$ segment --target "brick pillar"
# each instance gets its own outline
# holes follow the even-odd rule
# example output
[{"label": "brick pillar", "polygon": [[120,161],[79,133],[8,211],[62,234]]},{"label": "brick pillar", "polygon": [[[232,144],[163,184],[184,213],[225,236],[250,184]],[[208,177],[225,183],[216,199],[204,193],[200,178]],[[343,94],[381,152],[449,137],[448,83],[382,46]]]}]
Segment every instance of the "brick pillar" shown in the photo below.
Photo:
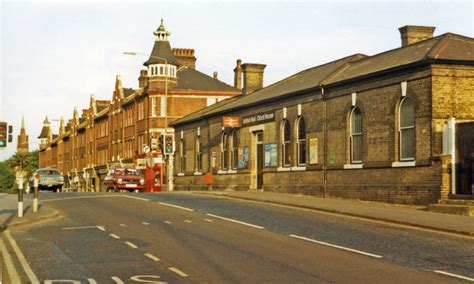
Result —
[{"label": "brick pillar", "polygon": [[451,155],[442,155],[441,157],[440,155],[441,163],[441,174],[440,199],[448,199],[448,197],[451,191],[451,180],[452,182],[451,175]]}]

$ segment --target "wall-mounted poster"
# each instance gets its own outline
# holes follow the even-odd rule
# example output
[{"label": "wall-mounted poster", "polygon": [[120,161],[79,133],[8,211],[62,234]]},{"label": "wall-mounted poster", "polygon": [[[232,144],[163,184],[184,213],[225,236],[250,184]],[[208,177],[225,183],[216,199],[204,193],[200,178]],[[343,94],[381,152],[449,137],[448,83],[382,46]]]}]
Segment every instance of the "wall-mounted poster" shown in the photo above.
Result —
[{"label": "wall-mounted poster", "polygon": [[309,160],[310,164],[317,164],[318,162],[318,139],[316,138],[311,138],[309,142],[310,146],[309,152],[310,158]]},{"label": "wall-mounted poster", "polygon": [[264,147],[264,167],[276,167],[277,165],[277,144],[265,144]]},{"label": "wall-mounted poster", "polygon": [[238,154],[239,152],[238,168],[241,169],[247,169],[249,166],[249,148],[246,146],[241,149],[239,148]]}]

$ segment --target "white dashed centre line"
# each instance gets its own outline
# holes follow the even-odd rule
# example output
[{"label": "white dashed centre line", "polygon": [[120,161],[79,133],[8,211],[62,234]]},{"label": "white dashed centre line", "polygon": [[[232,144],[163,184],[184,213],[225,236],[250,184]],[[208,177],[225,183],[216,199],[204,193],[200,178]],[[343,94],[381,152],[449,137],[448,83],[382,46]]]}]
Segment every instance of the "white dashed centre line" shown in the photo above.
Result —
[{"label": "white dashed centre line", "polygon": [[172,224],[172,222],[170,221],[164,221],[164,223],[168,224]]},{"label": "white dashed centre line", "polygon": [[113,280],[118,284],[124,284],[124,283],[119,277],[113,276],[110,278]]},{"label": "white dashed centre line", "polygon": [[365,252],[349,248],[332,244],[316,240],[300,236],[294,235],[288,235],[291,237],[307,241],[330,247],[336,248],[352,252],[360,254],[371,257],[378,258],[383,258],[382,256]]},{"label": "white dashed centre line", "polygon": [[160,261],[161,260],[157,257],[149,253],[147,253],[143,255],[145,255],[145,256],[151,259],[156,262]]},{"label": "white dashed centre line", "polygon": [[259,229],[264,229],[264,227],[248,223],[232,219],[216,215],[210,214],[206,214],[206,215],[217,218],[228,221],[248,226]]},{"label": "white dashed centre line", "polygon": [[193,212],[195,210],[193,209],[184,207],[172,204],[162,202],[158,202],[158,204],[159,204],[175,208],[184,210]]},{"label": "white dashed centre line", "polygon": [[213,220],[211,219],[206,218],[205,221],[208,222],[213,222]]},{"label": "white dashed centre line", "polygon": [[98,229],[102,231],[106,231],[106,229],[102,226],[97,226]]},{"label": "white dashed centre line", "polygon": [[174,267],[169,267],[168,269],[174,272],[180,276],[183,277],[187,277],[189,276],[180,270]]},{"label": "white dashed centre line", "polygon": [[137,249],[138,247],[134,244],[130,242],[129,243],[128,241],[124,243],[126,244],[132,248]]},{"label": "white dashed centre line", "polygon": [[120,224],[121,227],[127,227],[127,225],[125,224]]},{"label": "white dashed centre line", "polygon": [[187,223],[192,223],[192,221],[190,220],[183,220]]},{"label": "white dashed centre line", "polygon": [[109,234],[110,236],[116,239],[120,239],[120,237],[118,235],[114,234]]},{"label": "white dashed centre line", "polygon": [[433,272],[444,275],[457,278],[460,279],[466,280],[472,282],[474,282],[474,278],[471,278],[464,276],[451,273],[439,270],[433,270]]},{"label": "white dashed centre line", "polygon": [[142,222],[142,224],[146,226],[151,224],[147,222]]}]

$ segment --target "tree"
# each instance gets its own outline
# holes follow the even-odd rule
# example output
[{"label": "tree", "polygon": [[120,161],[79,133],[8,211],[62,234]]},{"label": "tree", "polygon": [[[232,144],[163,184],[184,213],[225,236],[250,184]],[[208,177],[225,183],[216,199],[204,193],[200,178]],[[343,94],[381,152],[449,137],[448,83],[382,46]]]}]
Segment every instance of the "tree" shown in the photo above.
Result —
[{"label": "tree", "polygon": [[6,192],[13,193],[16,186],[15,185],[15,177],[12,169],[8,166],[6,162],[0,162],[0,192]]},{"label": "tree", "polygon": [[17,186],[16,183],[15,168],[20,169],[26,172],[25,183],[28,182],[29,177],[31,176],[38,167],[39,163],[39,152],[38,150],[26,153],[16,153],[8,159],[3,162],[0,162],[0,192],[8,192],[12,193],[16,191]]}]

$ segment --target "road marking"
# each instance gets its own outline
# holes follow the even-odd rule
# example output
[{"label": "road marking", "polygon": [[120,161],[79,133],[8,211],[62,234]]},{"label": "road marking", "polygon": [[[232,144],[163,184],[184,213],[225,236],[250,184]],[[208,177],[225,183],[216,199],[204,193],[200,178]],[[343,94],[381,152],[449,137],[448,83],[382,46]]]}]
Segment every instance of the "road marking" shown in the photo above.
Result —
[{"label": "road marking", "polygon": [[188,219],[184,220],[186,223],[192,223],[192,221],[190,220],[186,220]]},{"label": "road marking", "polygon": [[180,276],[183,277],[187,277],[189,276],[180,270],[174,267],[169,267],[168,269],[174,272]]},{"label": "road marking", "polygon": [[433,270],[433,272],[440,274],[457,278],[465,280],[472,282],[474,282],[474,278],[471,278],[464,276],[451,273],[439,270]]},{"label": "road marking", "polygon": [[164,223],[168,224],[172,224],[172,222],[170,221],[164,221]]},{"label": "road marking", "polygon": [[184,207],[172,204],[162,202],[158,202],[159,204],[171,207],[180,209],[193,212],[195,210],[193,209]]},{"label": "road marking", "polygon": [[119,196],[128,198],[135,199],[143,201],[150,201],[149,199],[132,196],[124,195],[119,195]]},{"label": "road marking", "polygon": [[66,200],[79,199],[102,198],[109,198],[114,196],[106,195],[99,195],[97,196],[86,196],[68,197],[58,198],[48,199],[44,199],[40,200],[43,202],[58,201]]},{"label": "road marking", "polygon": [[212,214],[206,214],[206,215],[217,218],[225,220],[236,223],[252,227],[260,229],[264,229],[264,227],[248,223],[232,219],[216,215]]},{"label": "road marking", "polygon": [[[3,261],[4,261],[6,267],[6,271],[7,271],[9,276],[12,283],[20,283],[20,278],[18,272],[15,267],[12,260],[11,256],[5,246],[3,239],[0,238],[0,253],[3,257]],[[3,279],[4,278],[0,277],[0,284]],[[2,276],[2,272],[0,269],[0,276]]]},{"label": "road marking", "polygon": [[113,280],[118,284],[124,284],[124,283],[119,277],[113,276],[110,278]]},{"label": "road marking", "polygon": [[76,227],[63,227],[62,230],[73,230],[88,229],[96,229],[99,227],[97,226],[80,226]]},{"label": "road marking", "polygon": [[109,234],[110,236],[116,239],[120,239],[120,237],[118,235],[114,234]]},{"label": "road marking", "polygon": [[142,224],[146,226],[150,225],[150,223],[146,222],[142,222]]},{"label": "road marking", "polygon": [[300,236],[291,234],[291,235],[288,236],[295,238],[307,241],[312,242],[323,245],[327,246],[344,250],[372,257],[377,258],[383,258],[383,256],[378,255],[365,252],[349,248],[341,246],[335,245],[328,243]]},{"label": "road marking", "polygon": [[160,261],[161,260],[157,257],[151,254],[147,253],[143,255],[145,255],[145,256],[151,259],[156,262]]},{"label": "road marking", "polygon": [[126,244],[132,248],[137,249],[138,247],[134,244],[130,242],[126,241],[128,242],[125,242]]},{"label": "road marking", "polygon": [[98,229],[102,231],[106,231],[106,229],[102,226],[97,226]]},{"label": "road marking", "polygon": [[127,225],[125,224],[120,224],[121,227],[127,227]]},{"label": "road marking", "polygon": [[89,284],[97,284],[97,281],[93,280],[95,279],[88,278],[88,280]]},{"label": "road marking", "polygon": [[206,218],[205,221],[210,222],[215,222],[211,219]]},{"label": "road marking", "polygon": [[29,264],[21,251],[16,242],[11,235],[10,231],[8,229],[6,232],[5,230],[5,235],[7,238],[16,255],[29,279],[31,283],[38,284],[40,283],[37,277],[32,270]]}]

